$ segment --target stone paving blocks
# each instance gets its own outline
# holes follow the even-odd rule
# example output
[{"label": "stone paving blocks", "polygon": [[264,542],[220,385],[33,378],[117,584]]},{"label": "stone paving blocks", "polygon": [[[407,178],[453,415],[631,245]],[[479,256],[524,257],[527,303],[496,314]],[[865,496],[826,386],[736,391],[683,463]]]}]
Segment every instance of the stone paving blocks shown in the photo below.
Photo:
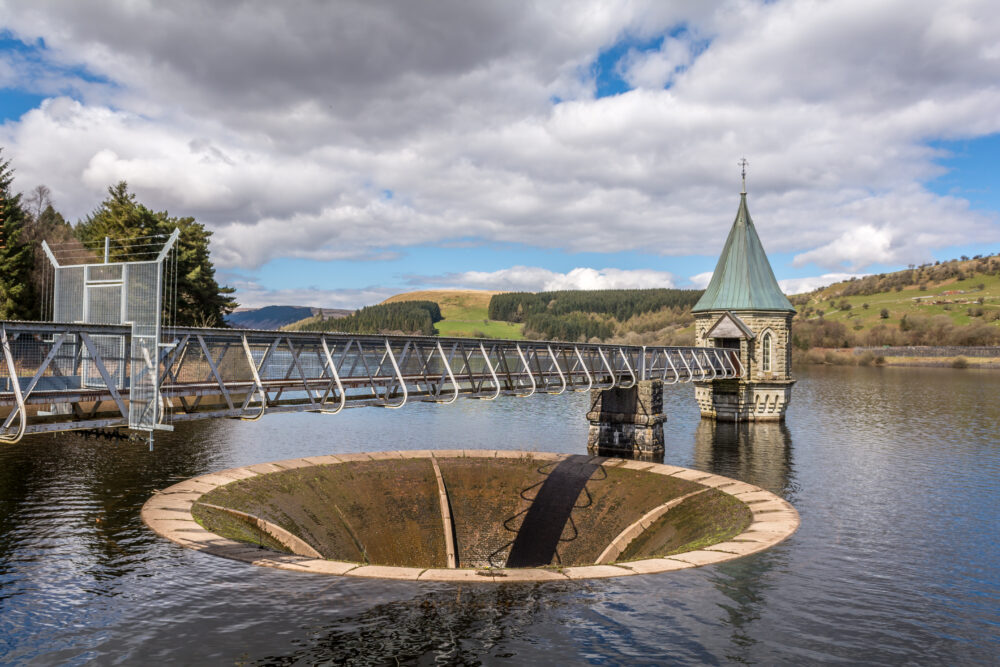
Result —
[{"label": "stone paving blocks", "polygon": [[462,451],[466,457],[481,458],[496,458],[497,454],[497,450],[485,449],[466,449]]},{"label": "stone paving blocks", "polygon": [[561,571],[568,579],[607,578],[634,574],[631,570],[613,565],[590,565],[588,566],[579,566],[562,568]]},{"label": "stone paving blocks", "polygon": [[305,460],[300,458],[301,459],[289,459],[275,462],[276,465],[286,469],[292,469],[311,466],[311,464]]},{"label": "stone paving blocks", "polygon": [[323,456],[306,457],[304,460],[313,465],[334,465],[342,462],[338,456],[332,455],[321,455]]},{"label": "stone paving blocks", "polygon": [[342,453],[344,454],[330,455],[329,457],[336,460],[330,462],[329,464],[334,464],[344,462],[371,461],[372,459],[369,453]]},{"label": "stone paving blocks", "polygon": [[257,473],[242,467],[240,468],[236,468],[220,471],[216,473],[210,473],[213,475],[217,475],[229,478],[234,481],[251,478],[257,476]]},{"label": "stone paving blocks", "polygon": [[753,513],[764,512],[785,511],[789,511],[789,506],[782,501],[774,499],[766,501],[761,501],[748,505]]},{"label": "stone paving blocks", "polygon": [[741,493],[737,493],[733,494],[741,501],[749,505],[760,502],[772,502],[776,497],[775,495],[763,490],[758,489],[751,491],[745,491]]},{"label": "stone paving blocks", "polygon": [[555,570],[539,568],[526,568],[524,569],[503,569],[494,571],[494,581],[500,583],[510,583],[521,582],[567,580],[567,576]]},{"label": "stone paving blocks", "polygon": [[701,471],[686,469],[682,469],[678,472],[674,473],[670,475],[678,478],[697,482],[703,479],[712,477],[711,473],[706,473]]},{"label": "stone paving blocks", "polygon": [[491,571],[487,570],[435,568],[425,570],[419,575],[418,580],[423,581],[427,580],[432,581],[474,583],[494,583],[494,575]]},{"label": "stone paving blocks", "polygon": [[380,578],[414,580],[416,579],[428,568],[397,567],[374,565],[363,565],[350,571],[350,576]]},{"label": "stone paving blocks", "polygon": [[401,459],[403,457],[400,452],[396,451],[385,451],[381,452],[372,452],[367,455],[373,460]]},{"label": "stone paving blocks", "polygon": [[719,562],[733,558],[733,554],[722,552],[715,552],[700,550],[671,555],[666,558],[683,562],[698,566]]},{"label": "stone paving blocks", "polygon": [[751,525],[749,530],[763,531],[782,532],[788,535],[798,527],[798,520],[791,518],[777,519],[773,521],[759,521],[755,520]]},{"label": "stone paving blocks", "polygon": [[440,459],[447,458],[464,458],[464,450],[458,449],[452,449],[450,450],[436,450],[434,453],[436,458]]},{"label": "stone paving blocks", "polygon": [[679,570],[689,568],[688,564],[678,561],[665,558],[654,558],[641,560],[622,562],[617,563],[617,566],[629,569],[633,571],[637,574],[654,574],[662,572]]},{"label": "stone paving blocks", "polygon": [[648,469],[649,472],[666,476],[671,476],[686,469],[680,467],[664,464],[653,464],[651,468]]},{"label": "stone paving blocks", "polygon": [[754,530],[748,530],[733,538],[732,541],[748,541],[769,544],[773,544],[782,541],[788,536],[787,532],[776,531]]},{"label": "stone paving blocks", "polygon": [[635,460],[626,460],[618,467],[625,469],[629,469],[641,471],[650,469],[657,464]]},{"label": "stone paving blocks", "polygon": [[725,492],[731,495],[739,496],[742,493],[758,492],[763,490],[759,487],[741,482],[736,482],[736,483],[725,488]]},{"label": "stone paving blocks", "polygon": [[708,551],[716,551],[725,552],[738,555],[745,555],[759,551],[766,547],[756,542],[738,542],[730,541],[715,544],[710,546],[704,547],[703,550]]},{"label": "stone paving blocks", "polygon": [[271,463],[262,463],[248,466],[247,467],[248,470],[261,474],[266,474],[281,471],[282,468]]}]

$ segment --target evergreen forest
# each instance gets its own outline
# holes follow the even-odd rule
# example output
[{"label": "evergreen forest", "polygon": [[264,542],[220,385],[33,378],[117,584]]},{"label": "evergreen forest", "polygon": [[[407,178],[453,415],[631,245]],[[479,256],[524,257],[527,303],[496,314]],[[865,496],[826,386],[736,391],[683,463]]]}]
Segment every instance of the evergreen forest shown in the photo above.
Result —
[{"label": "evergreen forest", "polygon": [[423,335],[430,336],[437,334],[434,324],[442,320],[439,304],[431,301],[401,301],[367,306],[345,317],[333,318],[314,317],[296,324],[294,328],[301,331],[333,331],[346,333],[397,334]]}]

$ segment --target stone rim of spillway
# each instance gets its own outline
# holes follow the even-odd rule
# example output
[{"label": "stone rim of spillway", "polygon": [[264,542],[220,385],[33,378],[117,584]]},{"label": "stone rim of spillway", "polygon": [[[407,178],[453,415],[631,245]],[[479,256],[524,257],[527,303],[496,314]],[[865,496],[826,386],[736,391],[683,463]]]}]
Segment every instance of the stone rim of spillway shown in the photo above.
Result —
[{"label": "stone rim of spillway", "polygon": [[[733,479],[696,470],[642,461],[597,457],[601,465],[678,478],[731,496],[746,506],[753,517],[742,532],[721,542],[671,555],[590,565],[490,568],[405,567],[333,560],[320,557],[268,550],[210,532],[194,519],[193,510],[203,496],[214,490],[238,481],[298,468],[335,465],[352,462],[400,459],[522,459],[541,463],[566,461],[575,455],[520,450],[418,450],[328,455],[263,463],[215,472],[188,479],[158,492],[144,504],[141,514],[145,523],[158,534],[182,546],[214,555],[257,565],[295,571],[359,577],[430,581],[487,582],[503,583],[571,580],[649,574],[690,568],[727,561],[764,550],[782,541],[796,531],[800,523],[799,514],[790,503],[765,489]],[[633,540],[653,523],[639,520],[615,538]]]}]

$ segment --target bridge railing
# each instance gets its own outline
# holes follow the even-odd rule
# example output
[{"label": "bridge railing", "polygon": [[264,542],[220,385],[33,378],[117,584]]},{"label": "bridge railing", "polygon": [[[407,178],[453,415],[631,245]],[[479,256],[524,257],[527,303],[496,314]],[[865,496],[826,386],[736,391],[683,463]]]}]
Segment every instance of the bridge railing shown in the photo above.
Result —
[{"label": "bridge railing", "polygon": [[[492,400],[504,395],[562,394],[600,388],[629,387],[641,380],[658,378],[669,384],[739,377],[745,373],[737,355],[718,348],[630,346],[606,344],[305,332],[256,331],[232,329],[175,328],[164,330],[158,354],[150,355],[149,346],[132,346],[130,326],[0,321],[4,359],[0,366],[0,440],[15,441],[26,433],[128,425],[130,392],[142,387],[143,409],[152,411],[144,418],[162,429],[177,421],[218,417],[253,419],[275,412],[310,411],[334,414],[351,405],[397,408],[415,400],[449,404],[462,397]],[[156,385],[158,400],[147,400],[148,387]]]}]

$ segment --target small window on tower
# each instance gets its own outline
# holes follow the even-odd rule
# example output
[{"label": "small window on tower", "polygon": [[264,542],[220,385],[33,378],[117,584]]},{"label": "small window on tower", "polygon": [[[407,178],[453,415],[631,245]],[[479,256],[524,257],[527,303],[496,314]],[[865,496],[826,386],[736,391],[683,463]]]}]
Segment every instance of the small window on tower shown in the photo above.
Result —
[{"label": "small window on tower", "polygon": [[772,368],[772,336],[770,332],[766,332],[763,336],[761,342],[761,353],[762,351],[761,368],[763,372],[770,372]]}]

